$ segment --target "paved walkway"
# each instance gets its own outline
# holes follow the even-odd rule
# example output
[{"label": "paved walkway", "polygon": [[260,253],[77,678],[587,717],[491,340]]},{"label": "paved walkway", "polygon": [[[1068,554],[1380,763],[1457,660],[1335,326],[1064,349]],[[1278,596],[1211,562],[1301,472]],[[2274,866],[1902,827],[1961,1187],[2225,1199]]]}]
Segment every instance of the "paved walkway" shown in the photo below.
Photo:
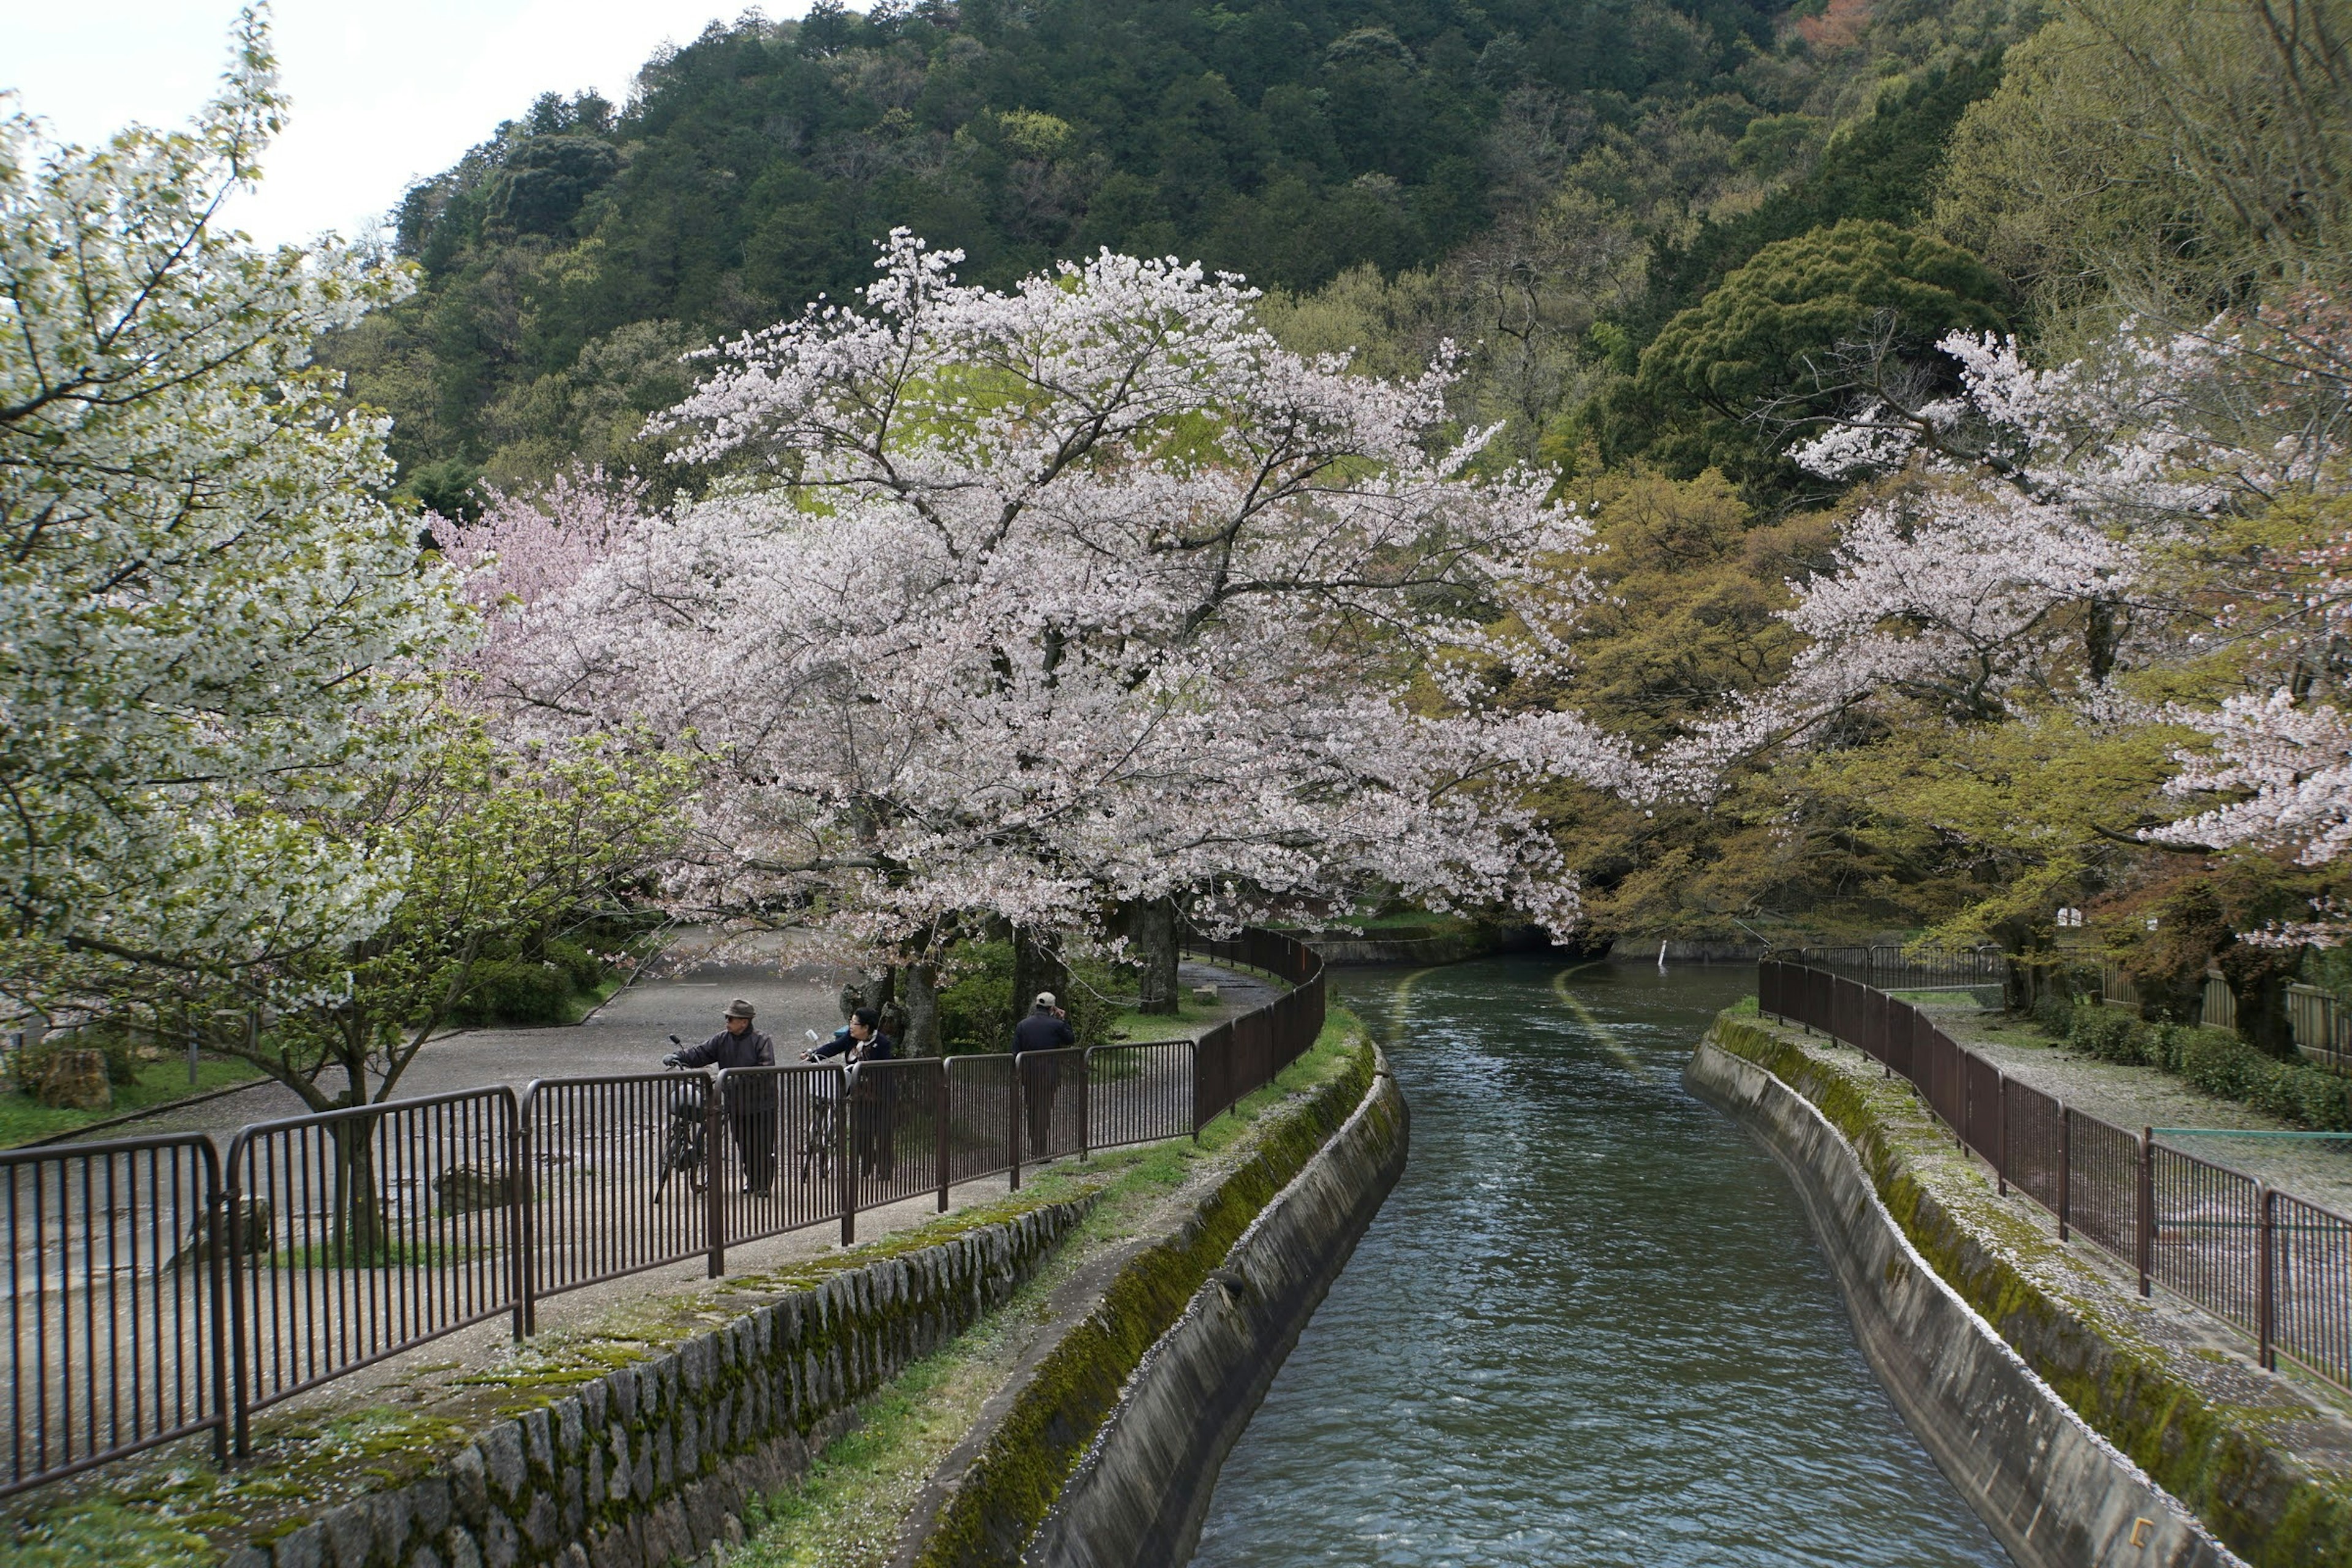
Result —
[{"label": "paved walkway", "polygon": [[[2294,1125],[2232,1101],[2215,1099],[2154,1068],[2105,1062],[2067,1049],[2035,1027],[1956,996],[1948,1003],[1927,1002],[1938,1023],[1959,1043],[1994,1062],[2003,1073],[2060,1100],[2074,1108],[2135,1133],[2142,1127],[2294,1131]],[[2346,1215],[2352,1215],[2352,1140],[2166,1136],[2158,1142],[2292,1192]]]},{"label": "paved walkway", "polygon": [[[775,1039],[780,1061],[795,1060],[807,1028],[828,1036],[840,1026],[839,990],[852,972],[784,932],[732,940],[722,950],[705,933],[688,931],[669,946],[643,976],[578,1026],[458,1030],[428,1042],[401,1078],[394,1098],[408,1099],[500,1083],[520,1088],[535,1079],[656,1072],[673,1034],[692,1044],[721,1029],[723,1009],[738,995],[755,1004],[758,1026]],[[264,1079],[253,1087],[178,1110],[90,1132],[92,1140],[172,1131],[207,1131],[223,1143],[242,1126],[307,1112],[293,1091]],[[1259,976],[1188,961],[1179,968],[1183,987],[1214,984],[1220,990],[1219,1007],[1204,1018],[1175,1022],[1150,1038],[1193,1038],[1216,1022],[1268,1003],[1284,988]]]}]

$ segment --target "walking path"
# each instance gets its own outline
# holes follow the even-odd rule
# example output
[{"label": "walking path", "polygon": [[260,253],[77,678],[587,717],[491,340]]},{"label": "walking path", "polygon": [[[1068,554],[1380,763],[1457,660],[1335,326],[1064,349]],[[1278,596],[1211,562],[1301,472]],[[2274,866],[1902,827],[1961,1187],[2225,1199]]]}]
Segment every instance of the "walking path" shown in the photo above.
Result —
[{"label": "walking path", "polygon": [[[2142,1127],[2227,1129],[2268,1131],[2297,1131],[2294,1125],[2232,1101],[2216,1099],[2155,1068],[2106,1062],[2069,1050],[2035,1027],[1956,994],[1945,1002],[1926,994],[1916,998],[1953,1039],[1993,1062],[2002,1072],[2080,1110],[2137,1134]],[[2352,1139],[2197,1137],[2166,1133],[2158,1141],[2215,1164],[2224,1165],[2342,1213],[2352,1215]]]},{"label": "walking path", "polygon": [[[850,973],[836,963],[812,954],[787,932],[731,941],[720,951],[706,934],[688,931],[649,965],[647,973],[581,1024],[564,1026],[478,1028],[454,1032],[428,1042],[401,1078],[394,1098],[412,1099],[500,1083],[520,1089],[534,1079],[657,1072],[672,1033],[693,1044],[719,1030],[726,1005],[740,996],[755,1004],[758,1026],[774,1038],[780,1061],[794,1060],[807,1028],[829,1036],[840,1026],[839,990]],[[268,1079],[253,1086],[175,1110],[88,1133],[92,1140],[181,1131],[208,1132],[224,1144],[241,1126],[307,1112],[295,1093]],[[1216,984],[1221,994],[1216,1008],[1136,1037],[1139,1040],[1192,1038],[1222,1020],[1270,1002],[1283,988],[1263,977],[1189,961],[1179,967],[1181,986]]]}]

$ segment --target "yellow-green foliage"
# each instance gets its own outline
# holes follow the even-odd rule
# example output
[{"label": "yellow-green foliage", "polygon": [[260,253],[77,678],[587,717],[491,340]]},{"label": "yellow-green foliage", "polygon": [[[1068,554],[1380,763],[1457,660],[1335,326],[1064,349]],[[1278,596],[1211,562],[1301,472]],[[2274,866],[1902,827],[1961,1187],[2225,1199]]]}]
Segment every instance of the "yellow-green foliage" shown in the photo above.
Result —
[{"label": "yellow-green foliage", "polygon": [[1050,1352],[983,1448],[917,1562],[919,1568],[971,1568],[1013,1563],[1109,1411],[1127,1378],[1252,1221],[1344,1121],[1370,1087],[1373,1056],[1369,1043],[1358,1039],[1342,1071],[1265,1127],[1255,1152],[1219,1184],[1178,1232],[1141,1251],[1123,1268],[1097,1310]]},{"label": "yellow-green foliage", "polygon": [[[1987,1190],[1980,1203],[1922,1174],[1927,1160],[1946,1147],[1946,1138],[1901,1083],[1858,1079],[1816,1060],[1768,1026],[1727,1015],[1718,1018],[1707,1038],[1725,1051],[1766,1069],[1817,1107],[1854,1149],[1881,1199],[1916,1248],[2082,1417],[2198,1514],[2231,1548],[2257,1568],[2304,1568],[2352,1563],[2352,1477],[2317,1478],[2280,1458],[2274,1425],[2292,1413],[2218,1404],[2172,1369],[2167,1352],[2084,1301],[2065,1298],[2044,1280],[2063,1276],[2063,1248],[2021,1216],[2004,1211]],[[2011,1259],[2049,1254],[2054,1268],[2029,1273]]]}]

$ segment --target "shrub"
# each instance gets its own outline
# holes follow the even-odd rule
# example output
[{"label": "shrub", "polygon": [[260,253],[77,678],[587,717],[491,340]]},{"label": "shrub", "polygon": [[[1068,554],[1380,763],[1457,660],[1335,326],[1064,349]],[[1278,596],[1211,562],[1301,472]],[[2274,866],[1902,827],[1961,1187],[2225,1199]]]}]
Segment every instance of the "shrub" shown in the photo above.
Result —
[{"label": "shrub", "polygon": [[530,1025],[559,1024],[568,1020],[572,984],[564,971],[551,963],[514,959],[486,961],[477,965],[468,988],[455,1013],[460,1021],[478,1025]]},{"label": "shrub", "polygon": [[2147,1026],[2124,1010],[2095,1005],[2075,1005],[2063,1037],[2069,1046],[2105,1061],[2137,1063],[2147,1060],[2142,1037]]},{"label": "shrub", "polygon": [[943,1054],[1002,1051],[1009,1045],[1004,1034],[1011,1016],[1013,956],[1010,942],[971,943],[957,952],[958,979],[939,993],[940,1026]]},{"label": "shrub", "polygon": [[607,978],[607,966],[584,945],[575,942],[555,939],[547,942],[543,948],[543,958],[562,972],[574,991],[593,994]]}]

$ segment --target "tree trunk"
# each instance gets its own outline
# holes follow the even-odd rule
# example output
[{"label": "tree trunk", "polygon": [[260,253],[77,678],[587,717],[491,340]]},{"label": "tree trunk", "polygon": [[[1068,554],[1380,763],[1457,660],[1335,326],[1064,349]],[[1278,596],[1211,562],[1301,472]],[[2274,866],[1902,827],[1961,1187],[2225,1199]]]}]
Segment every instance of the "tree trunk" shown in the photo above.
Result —
[{"label": "tree trunk", "polygon": [[905,1021],[903,1042],[906,1055],[934,1058],[941,1053],[939,1009],[935,967],[926,963],[914,963],[900,969],[898,986]]},{"label": "tree trunk", "polygon": [[1147,1014],[1173,1015],[1179,1011],[1180,994],[1176,910],[1173,900],[1164,898],[1138,903],[1129,911],[1127,931],[1140,966],[1140,1011]]},{"label": "tree trunk", "polygon": [[339,1120],[331,1124],[335,1209],[331,1232],[332,1267],[377,1267],[386,1261],[381,1195],[376,1184],[373,1138],[380,1119],[373,1115]]},{"label": "tree trunk", "polygon": [[1011,1015],[1004,1026],[1006,1045],[1009,1049],[1013,1026],[1030,1012],[1034,997],[1042,992],[1054,992],[1058,998],[1068,987],[1067,971],[1058,957],[1047,945],[1053,933],[1024,926],[1014,932],[1014,955]]}]

